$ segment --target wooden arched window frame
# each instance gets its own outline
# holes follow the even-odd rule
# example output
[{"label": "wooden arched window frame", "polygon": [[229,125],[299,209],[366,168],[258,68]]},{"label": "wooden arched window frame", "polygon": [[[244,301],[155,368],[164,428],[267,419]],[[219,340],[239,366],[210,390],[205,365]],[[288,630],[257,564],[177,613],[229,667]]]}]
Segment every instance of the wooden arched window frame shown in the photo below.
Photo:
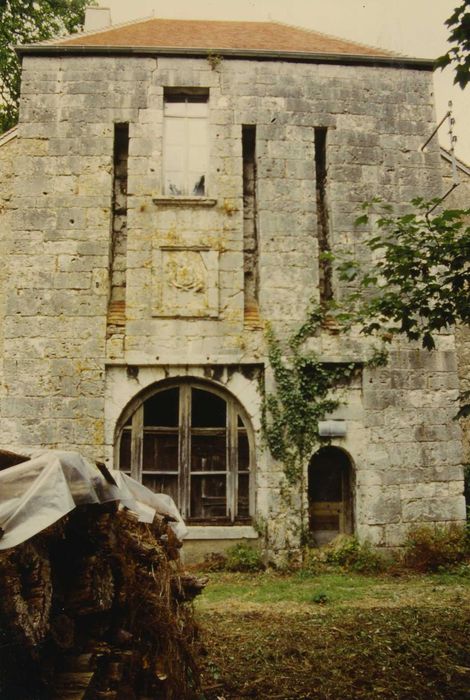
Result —
[{"label": "wooden arched window frame", "polygon": [[254,463],[253,436],[248,416],[235,398],[226,392],[203,382],[185,381],[164,385],[132,402],[122,416],[116,442],[118,467],[154,491],[167,493],[175,500],[184,518],[193,522],[211,522],[228,523],[249,521],[254,511],[253,469]]}]

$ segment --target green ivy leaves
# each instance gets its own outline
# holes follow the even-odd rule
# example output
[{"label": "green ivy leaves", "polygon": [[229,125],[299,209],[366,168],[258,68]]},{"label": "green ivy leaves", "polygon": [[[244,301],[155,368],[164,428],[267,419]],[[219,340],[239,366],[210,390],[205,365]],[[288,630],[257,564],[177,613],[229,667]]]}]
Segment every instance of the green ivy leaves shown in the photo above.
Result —
[{"label": "green ivy leaves", "polygon": [[272,328],[268,327],[266,334],[269,362],[274,376],[275,392],[269,393],[263,392],[263,431],[266,442],[273,457],[284,464],[284,473],[289,484],[297,483],[301,479],[305,465],[319,442],[319,422],[338,407],[340,401],[330,394],[342,382],[350,377],[357,367],[354,363],[328,365],[318,359],[314,352],[302,352],[302,343],[317,332],[326,311],[318,306],[312,306],[306,321],[289,339],[284,349]]},{"label": "green ivy leaves", "polygon": [[340,279],[356,288],[345,301],[345,317],[352,323],[360,323],[365,334],[379,333],[388,340],[396,333],[404,334],[409,340],[420,340],[424,348],[431,349],[435,348],[435,335],[458,322],[468,324],[470,320],[470,226],[465,224],[465,217],[470,216],[470,210],[445,210],[431,217],[427,213],[438,200],[427,201],[417,198],[412,201],[412,211],[400,216],[392,215],[390,205],[385,205],[376,199],[362,207],[367,211],[356,220],[356,226],[376,227],[380,232],[363,243],[372,252],[367,261],[358,261],[349,256],[338,262],[337,269]]},{"label": "green ivy leaves", "polygon": [[42,0],[38,2],[31,0],[3,0],[0,4],[0,133],[14,126],[18,119],[18,105],[20,94],[21,67],[13,48],[17,45],[37,42],[70,33],[82,27],[86,6],[97,4],[95,0]]},{"label": "green ivy leaves", "polygon": [[470,80],[470,0],[464,0],[459,6],[455,8],[451,16],[447,19],[445,23],[450,30],[448,41],[452,45],[448,52],[436,60],[436,68],[444,69],[448,65],[452,64],[455,72],[454,79],[454,83],[464,89]]}]

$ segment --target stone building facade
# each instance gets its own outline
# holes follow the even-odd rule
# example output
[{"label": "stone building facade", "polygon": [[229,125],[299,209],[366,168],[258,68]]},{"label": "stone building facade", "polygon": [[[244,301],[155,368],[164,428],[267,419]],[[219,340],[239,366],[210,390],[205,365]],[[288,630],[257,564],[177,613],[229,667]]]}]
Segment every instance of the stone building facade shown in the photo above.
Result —
[{"label": "stone building facade", "polygon": [[[470,205],[470,167],[457,158],[452,159],[452,154],[445,149],[441,149],[442,165],[445,193],[449,193],[445,201],[445,208],[468,209]],[[470,328],[460,325],[455,332],[460,390],[463,397],[470,391]],[[470,465],[470,417],[460,419],[463,441],[464,464]]]},{"label": "stone building facade", "polygon": [[186,551],[222,548],[245,538],[280,559],[298,546],[300,501],[309,509],[312,533],[320,543],[340,531],[352,531],[380,546],[397,546],[412,523],[463,521],[462,441],[458,424],[452,420],[459,387],[454,335],[443,335],[433,354],[400,341],[393,345],[387,367],[367,368],[372,343],[354,332],[346,336],[326,327],[308,342],[324,363],[356,363],[355,379],[343,390],[344,401],[333,416],[336,433],[305,467],[307,489],[286,499],[283,466],[272,459],[262,440],[260,381],[272,389],[264,332],[266,322],[284,339],[304,322],[309,300],[341,295],[340,285],[320,261],[320,252],[352,250],[362,257],[367,229],[358,234],[353,226],[362,202],[377,194],[400,208],[418,193],[435,197],[443,190],[437,141],[420,150],[435,124],[430,61],[410,59],[275,23],[189,22],[154,19],[21,49],[23,73],[18,139],[2,147],[2,159],[11,158],[15,177],[5,184],[1,247],[6,261],[1,301],[3,354],[0,447],[20,450],[40,448],[77,449],[174,496],[191,528]]}]

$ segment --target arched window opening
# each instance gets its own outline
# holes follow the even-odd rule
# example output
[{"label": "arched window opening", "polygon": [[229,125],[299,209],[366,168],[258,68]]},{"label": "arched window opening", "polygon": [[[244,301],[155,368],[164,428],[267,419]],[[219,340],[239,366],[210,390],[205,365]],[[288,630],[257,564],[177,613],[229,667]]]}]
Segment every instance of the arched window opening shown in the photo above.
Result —
[{"label": "arched window opening", "polygon": [[320,546],[327,543],[340,533],[349,534],[353,531],[352,467],[351,462],[347,454],[338,447],[321,447],[312,457],[309,465],[308,477],[309,522],[311,532],[316,543]]},{"label": "arched window opening", "polygon": [[247,418],[236,400],[225,393],[208,389],[206,385],[188,382],[161,389],[140,403],[124,423],[118,438],[118,452],[119,468],[154,491],[167,493],[175,500],[185,518],[195,522],[219,521],[224,522],[247,521],[253,513],[251,484],[253,459],[252,438]]}]

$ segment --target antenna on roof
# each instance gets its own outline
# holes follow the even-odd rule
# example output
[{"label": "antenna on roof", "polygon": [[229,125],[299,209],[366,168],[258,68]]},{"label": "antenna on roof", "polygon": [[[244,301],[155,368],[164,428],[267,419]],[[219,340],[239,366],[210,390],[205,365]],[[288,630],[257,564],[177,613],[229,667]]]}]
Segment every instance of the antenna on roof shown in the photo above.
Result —
[{"label": "antenna on roof", "polygon": [[443,196],[426,214],[426,216],[436,209],[460,183],[456,162],[455,151],[454,145],[457,141],[457,136],[453,133],[453,128],[455,124],[455,119],[452,114],[452,110],[453,104],[451,100],[448,103],[449,109],[421,148],[422,152],[432,139],[437,133],[446,120],[448,121],[449,147],[449,153],[451,158],[452,174],[452,184],[448,191]]}]

